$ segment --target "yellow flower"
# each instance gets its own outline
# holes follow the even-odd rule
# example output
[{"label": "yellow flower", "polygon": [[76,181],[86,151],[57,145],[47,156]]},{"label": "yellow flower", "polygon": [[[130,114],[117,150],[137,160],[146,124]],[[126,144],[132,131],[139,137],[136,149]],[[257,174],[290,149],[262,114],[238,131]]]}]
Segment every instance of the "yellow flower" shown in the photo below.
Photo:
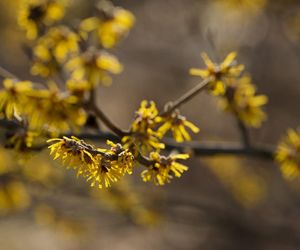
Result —
[{"label": "yellow flower", "polygon": [[114,164],[111,164],[111,161],[104,158],[98,157],[98,162],[100,162],[96,165],[92,165],[89,171],[85,172],[83,175],[87,180],[91,182],[91,187],[97,186],[100,189],[104,187],[107,188],[111,186],[112,185],[110,184],[118,181],[122,178],[123,174],[118,168],[118,166]]},{"label": "yellow flower", "polygon": [[105,153],[111,155],[110,157],[111,161],[110,163],[111,165],[115,165],[119,168],[121,173],[126,174],[124,173],[132,174],[133,169],[134,165],[134,157],[132,153],[127,149],[124,149],[122,145],[119,143],[116,144],[111,141],[108,140],[107,143],[111,148],[109,150],[105,150]]},{"label": "yellow flower", "polygon": [[68,70],[72,72],[72,78],[79,80],[86,80],[94,86],[100,83],[100,84],[107,85],[111,84],[111,78],[108,73],[117,74],[121,72],[123,68],[117,58],[106,52],[97,50],[93,48],[91,48],[80,55],[75,57],[68,62],[66,66]]},{"label": "yellow flower", "polygon": [[12,133],[10,136],[10,131],[8,132],[9,134],[8,142],[6,143],[6,147],[11,148],[13,148],[20,151],[24,151],[29,148],[32,147],[34,139],[38,136],[38,133],[34,131],[31,131],[26,128],[21,127],[16,130],[17,131],[12,131]]},{"label": "yellow flower", "polygon": [[83,141],[73,136],[71,139],[67,137],[50,139],[46,142],[52,143],[48,148],[50,149],[50,155],[54,155],[54,160],[61,157],[63,165],[69,168],[78,169],[78,175],[82,174],[85,170],[87,168],[91,165],[95,164],[97,152],[95,150],[91,145],[87,144]]},{"label": "yellow flower", "polygon": [[79,104],[79,99],[75,96],[65,93],[59,91],[55,85],[51,85],[49,89],[32,89],[32,83],[28,81],[18,81],[10,79],[5,79],[3,83],[4,89],[0,91],[0,110],[3,115],[9,119],[23,115],[28,119],[30,130],[47,130],[50,132],[64,132],[81,127],[86,122],[86,114]]},{"label": "yellow flower", "polygon": [[50,29],[46,34],[37,41],[37,45],[33,48],[34,59],[34,63],[31,69],[31,73],[34,75],[39,75],[45,77],[52,75],[58,72],[67,58],[75,53],[79,51],[78,42],[78,37],[75,33],[70,31],[67,27],[63,26],[59,26]]},{"label": "yellow flower", "polygon": [[131,174],[134,163],[134,157],[129,151],[124,149],[120,144],[115,144],[109,141],[108,144],[112,147],[109,149],[98,149],[73,136],[72,138],[63,137],[62,139],[58,138],[48,140],[48,143],[54,143],[49,146],[51,155],[54,155],[54,159],[61,158],[65,166],[77,170],[77,175],[81,175],[91,182],[91,186],[98,186],[99,188],[106,187],[110,187],[112,182],[117,182],[126,173]]},{"label": "yellow flower", "polygon": [[42,31],[45,27],[50,25],[63,18],[65,10],[65,1],[61,0],[22,0],[19,11],[18,16],[18,22],[21,28],[23,28],[26,32],[27,38],[31,40],[36,39],[37,37]]},{"label": "yellow flower", "polygon": [[268,100],[267,96],[263,95],[256,95],[256,90],[255,86],[251,82],[251,77],[245,76],[237,80],[227,81],[228,86],[227,87],[226,92],[224,97],[222,97],[221,104],[224,110],[231,112],[238,116],[241,121],[250,126],[255,127],[260,127],[262,123],[266,118],[266,115],[262,108],[267,102]]},{"label": "yellow flower", "polygon": [[244,65],[237,65],[235,60],[237,53],[235,52],[231,52],[227,56],[222,63],[219,64],[213,63],[206,53],[202,53],[202,57],[207,67],[206,69],[190,68],[190,74],[194,76],[199,76],[204,79],[208,79],[210,82],[208,86],[211,92],[215,95],[223,95],[225,92],[226,86],[224,82],[224,78],[234,78],[239,76],[244,69]]},{"label": "yellow flower", "polygon": [[96,31],[98,35],[100,42],[104,48],[111,48],[115,47],[118,42],[125,36],[126,36],[129,31],[132,27],[134,23],[135,19],[132,13],[124,9],[117,7],[109,6],[109,10],[103,8],[100,10],[103,14],[99,17],[93,17],[85,19],[81,22],[80,29],[84,37],[86,37],[88,33],[92,31]]},{"label": "yellow flower", "polygon": [[163,125],[158,128],[157,132],[162,138],[170,129],[173,133],[173,138],[178,142],[189,141],[192,139],[191,138],[185,127],[187,127],[193,131],[191,132],[197,133],[201,130],[192,123],[186,120],[186,118],[180,114],[178,110],[177,110],[172,113],[163,119]]},{"label": "yellow flower", "polygon": [[148,128],[153,128],[156,124],[157,119],[161,119],[158,116],[158,111],[156,107],[156,104],[152,101],[149,102],[145,100],[143,100],[140,105],[140,107],[136,113],[136,115],[135,119],[132,124],[132,131],[135,132],[146,132]]},{"label": "yellow flower", "polygon": [[162,156],[157,152],[151,152],[150,154],[150,158],[153,162],[153,165],[149,166],[148,169],[143,171],[142,174],[143,181],[147,182],[152,181],[157,185],[163,185],[170,182],[174,175],[176,177],[181,177],[181,176],[183,172],[188,170],[188,167],[177,162],[177,160],[185,160],[189,158],[189,154],[179,154],[171,155],[167,157],[166,156]]},{"label": "yellow flower", "polygon": [[8,118],[8,119],[12,119],[15,115],[17,115],[23,111],[26,105],[29,101],[29,100],[26,95],[27,94],[32,91],[32,83],[28,81],[18,81],[11,79],[5,79],[3,82],[4,90],[3,88],[0,92],[0,112],[4,114],[4,116]]},{"label": "yellow flower", "polygon": [[61,132],[66,132],[72,130],[76,130],[85,124],[87,116],[86,112],[84,110],[80,105],[78,98],[72,95],[59,91],[55,84],[51,84],[50,89],[40,90],[36,90],[30,94],[32,99],[31,106],[27,111],[28,115],[29,124],[29,128],[34,129],[38,129],[47,130],[54,133]]},{"label": "yellow flower", "polygon": [[292,129],[289,129],[286,136],[280,141],[277,148],[275,157],[278,162],[279,162],[283,176],[288,179],[292,179],[300,176],[300,132]]},{"label": "yellow flower", "polygon": [[5,214],[11,212],[24,209],[28,207],[30,203],[30,197],[26,188],[21,182],[17,181],[8,181],[10,182],[1,185],[0,190],[0,212],[1,214]]},{"label": "yellow flower", "polygon": [[164,148],[164,144],[160,142],[160,138],[158,133],[153,130],[158,123],[162,119],[158,115],[158,111],[154,102],[152,100],[149,104],[146,100],[143,100],[138,111],[136,112],[136,116],[133,122],[132,122],[130,135],[123,137],[122,142],[125,143],[124,147],[132,149],[132,147],[135,152],[139,148],[142,153],[146,153],[153,149],[159,150]]}]

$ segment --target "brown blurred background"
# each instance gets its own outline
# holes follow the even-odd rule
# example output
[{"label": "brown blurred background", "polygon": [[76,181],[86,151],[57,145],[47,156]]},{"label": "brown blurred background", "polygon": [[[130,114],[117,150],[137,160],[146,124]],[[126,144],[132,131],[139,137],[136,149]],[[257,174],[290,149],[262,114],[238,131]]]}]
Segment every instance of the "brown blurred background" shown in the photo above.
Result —
[{"label": "brown blurred background", "polygon": [[[300,126],[299,100],[300,94],[300,2],[295,0],[133,0],[117,0],[112,3],[128,9],[136,15],[136,24],[127,38],[114,51],[126,68],[121,75],[115,77],[112,87],[100,89],[98,102],[114,122],[127,129],[134,113],[142,99],[154,100],[161,109],[167,101],[175,99],[197,83],[198,79],[188,75],[189,68],[204,66],[199,53],[206,52],[216,61],[221,61],[227,53],[234,50],[238,51],[238,60],[245,65],[260,93],[269,96],[269,102],[267,106],[268,119],[260,129],[250,131],[252,141],[261,143],[276,144],[287,128]],[[159,224],[150,228],[146,228],[134,225],[115,213],[107,211],[93,212],[88,220],[97,221],[97,226],[86,236],[67,239],[50,229],[37,226],[25,215],[3,217],[0,222],[0,249],[151,249],[264,249],[300,249],[300,188],[299,181],[288,183],[282,179],[276,163],[263,160],[244,157],[237,158],[220,156],[215,157],[192,158],[189,162],[190,169],[183,177],[164,187],[150,188],[154,192],[163,192],[164,200],[157,203],[164,218]],[[201,132],[193,138],[199,141],[239,141],[239,135],[234,118],[230,115],[219,110],[216,99],[203,92],[181,108],[182,113],[201,128]],[[18,1],[0,0],[0,64],[24,79],[30,79],[28,62],[20,47],[25,36],[19,29],[15,21],[15,10],[18,6]],[[92,7],[93,1],[74,0],[69,18],[84,17]],[[71,211],[85,209],[85,198],[76,198],[65,208]],[[55,202],[60,202],[59,190]],[[152,184],[144,184],[137,180],[143,186]]]}]

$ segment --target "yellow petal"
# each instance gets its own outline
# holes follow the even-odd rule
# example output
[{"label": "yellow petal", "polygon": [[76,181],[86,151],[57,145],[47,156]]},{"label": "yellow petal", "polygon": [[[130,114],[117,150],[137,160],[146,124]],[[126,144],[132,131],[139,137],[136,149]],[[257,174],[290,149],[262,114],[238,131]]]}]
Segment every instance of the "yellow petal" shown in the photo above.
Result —
[{"label": "yellow petal", "polygon": [[191,68],[189,71],[189,74],[195,76],[199,76],[203,78],[205,78],[209,76],[210,75],[209,71],[195,68]]},{"label": "yellow petal", "polygon": [[205,63],[208,68],[211,69],[215,68],[215,65],[211,60],[206,53],[201,53],[201,56]]},{"label": "yellow petal", "polygon": [[194,133],[197,133],[201,130],[199,128],[192,123],[186,120],[183,122],[183,124],[191,129]]},{"label": "yellow petal", "polygon": [[221,64],[221,68],[226,68],[230,66],[234,60],[236,58],[237,54],[236,52],[233,52],[229,53]]}]

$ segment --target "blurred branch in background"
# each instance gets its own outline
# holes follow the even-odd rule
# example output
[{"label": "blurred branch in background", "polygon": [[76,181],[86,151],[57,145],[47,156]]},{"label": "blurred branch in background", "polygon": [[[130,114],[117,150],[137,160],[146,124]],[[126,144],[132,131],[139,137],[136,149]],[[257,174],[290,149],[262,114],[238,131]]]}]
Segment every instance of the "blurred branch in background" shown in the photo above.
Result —
[{"label": "blurred branch in background", "polygon": [[[179,144],[175,142],[172,138],[164,138],[164,142],[166,146],[165,150],[175,150],[181,152],[192,152],[196,156],[211,156],[220,154],[231,155],[245,155],[259,157],[268,159],[273,160],[275,152],[275,146],[267,145],[246,145],[238,143],[226,142],[190,142]],[[75,134],[79,138],[92,141],[103,141],[110,140],[119,141],[120,137],[119,136],[109,132],[98,132],[96,133],[85,133]],[[17,128],[18,124],[9,120],[0,120],[0,127],[8,129]],[[43,145],[39,145],[27,149],[30,150],[36,151],[37,150],[41,150],[47,147],[47,143]],[[69,137],[74,134],[64,134],[59,136],[61,137],[65,136]]]}]

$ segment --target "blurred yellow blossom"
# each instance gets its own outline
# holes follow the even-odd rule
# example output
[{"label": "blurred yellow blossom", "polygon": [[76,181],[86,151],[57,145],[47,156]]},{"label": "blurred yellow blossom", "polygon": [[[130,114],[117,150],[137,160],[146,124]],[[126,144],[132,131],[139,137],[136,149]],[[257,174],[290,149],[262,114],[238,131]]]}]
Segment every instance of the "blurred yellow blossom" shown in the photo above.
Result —
[{"label": "blurred yellow blossom", "polygon": [[79,103],[79,99],[75,96],[69,95],[64,92],[60,92],[57,88],[55,84],[51,84],[49,89],[37,90],[31,94],[32,100],[31,108],[27,111],[29,114],[28,121],[29,119],[29,127],[32,129],[47,130],[54,133],[61,132],[66,132],[72,130],[76,130],[84,125],[87,117],[86,113]]},{"label": "blurred yellow blossom", "polygon": [[284,30],[289,40],[297,44],[299,43],[300,39],[300,9],[297,9],[288,15],[284,21]]},{"label": "blurred yellow blossom", "polygon": [[279,143],[277,148],[275,157],[278,162],[279,162],[282,173],[284,177],[288,179],[292,179],[300,176],[300,135],[299,131],[291,129],[289,129],[286,136],[282,138],[282,139]]},{"label": "blurred yellow blossom", "polygon": [[6,79],[3,81],[3,85],[4,89],[0,90],[0,111],[3,115],[9,119],[12,119],[16,114],[20,114],[20,112],[24,111],[25,106],[23,105],[25,104],[29,101],[26,95],[27,94],[32,90],[32,83],[28,81],[19,81],[11,79]]},{"label": "blurred yellow blossom", "polygon": [[10,131],[12,132],[11,135],[9,134],[8,140],[6,143],[6,147],[10,148],[14,148],[16,150],[20,151],[24,151],[29,148],[32,147],[34,139],[38,136],[39,136],[39,133],[35,131],[31,131],[26,128],[21,127],[14,131]]},{"label": "blurred yellow blossom", "polygon": [[218,4],[226,10],[230,11],[232,10],[250,12],[254,12],[254,13],[262,10],[266,5],[268,1],[269,0],[215,0]]},{"label": "blurred yellow blossom", "polygon": [[6,214],[10,212],[14,212],[20,210],[22,210],[28,207],[30,203],[30,197],[26,188],[23,184],[22,182],[12,180],[5,183],[1,184],[0,189],[0,214]]},{"label": "blurred yellow blossom", "polygon": [[109,189],[91,189],[90,192],[91,196],[96,199],[110,209],[114,210],[128,216],[136,223],[140,225],[146,226],[150,226],[154,225],[158,222],[159,216],[155,211],[148,206],[145,201],[149,201],[150,198],[148,194],[146,200],[142,192],[133,185],[128,178],[124,178],[119,182],[117,183]]},{"label": "blurred yellow blossom", "polygon": [[[19,81],[11,79],[6,79],[3,81],[4,89],[0,90],[0,111],[2,115],[10,119],[24,115],[29,123],[28,130],[47,130],[50,132],[64,132],[77,129],[86,123],[86,114],[82,107],[79,104],[79,99],[75,96],[73,96],[65,92],[60,92],[54,83],[50,84],[48,89],[34,89],[32,82],[26,81]],[[33,133],[26,134],[27,139],[27,143],[30,147],[32,137],[36,131]],[[20,136],[25,138],[25,134]]]},{"label": "blurred yellow blossom", "polygon": [[52,228],[59,232],[69,236],[73,236],[78,237],[76,236],[80,235],[85,232],[83,225],[76,220],[71,218],[69,218],[61,214],[59,214],[57,210],[50,206],[42,203],[43,204],[38,204],[35,208],[34,212],[35,222],[42,226],[47,226]]},{"label": "blurred yellow blossom", "polygon": [[119,7],[115,7],[108,3],[103,7],[99,5],[99,10],[100,14],[96,17],[92,17],[85,19],[81,22],[80,29],[83,36],[86,37],[88,32],[96,31],[100,41],[101,45],[105,48],[111,48],[115,47],[118,42],[127,34],[132,27],[134,23],[135,19],[132,13],[124,9]]},{"label": "blurred yellow blossom", "polygon": [[244,162],[239,159],[235,157],[229,156],[219,156],[211,158],[205,160],[209,168],[226,188],[227,188],[238,202],[242,205],[249,208],[254,207],[260,203],[266,195],[267,189],[266,184],[262,177],[247,167]]},{"label": "blurred yellow blossom", "polygon": [[0,157],[2,160],[0,162],[0,175],[2,175],[9,172],[13,170],[13,162],[14,160],[12,156],[9,151],[10,150],[7,150],[2,147],[0,147]]},{"label": "blurred yellow blossom", "polygon": [[268,101],[267,96],[263,95],[256,95],[256,88],[251,82],[251,78],[247,76],[243,76],[243,77],[239,79],[227,80],[227,87],[225,95],[221,98],[221,107],[226,111],[231,112],[236,115],[242,121],[249,126],[256,127],[261,127],[262,122],[266,120],[266,115],[262,108]]},{"label": "blurred yellow blossom", "polygon": [[67,27],[65,26],[58,26],[52,28],[43,36],[37,40],[37,43],[33,49],[34,58],[34,62],[30,72],[34,75],[39,75],[45,77],[52,75],[59,72],[62,68],[63,64],[69,56],[79,51],[78,42],[78,36]]},{"label": "blurred yellow blossom", "polygon": [[111,78],[108,73],[118,74],[122,71],[123,67],[120,63],[117,58],[107,52],[101,51],[91,47],[91,48],[80,55],[73,58],[68,62],[66,66],[68,70],[72,72],[72,78],[80,80],[86,80],[94,86],[98,84],[109,85],[111,84]]},{"label": "blurred yellow blossom", "polygon": [[32,157],[27,161],[22,164],[21,163],[20,169],[22,173],[22,174],[26,179],[32,183],[38,183],[44,186],[51,187],[57,185],[58,183],[62,178],[63,177],[61,169],[55,168],[52,166],[54,165],[50,163],[52,162],[48,162],[45,154],[39,154]]},{"label": "blurred yellow blossom", "polygon": [[22,0],[20,5],[20,9],[18,15],[18,22],[20,26],[26,31],[26,35],[28,39],[33,40],[31,39],[36,39],[39,34],[45,29],[45,27],[50,25],[63,18],[65,10],[65,5],[66,5],[65,1],[61,0]]}]

